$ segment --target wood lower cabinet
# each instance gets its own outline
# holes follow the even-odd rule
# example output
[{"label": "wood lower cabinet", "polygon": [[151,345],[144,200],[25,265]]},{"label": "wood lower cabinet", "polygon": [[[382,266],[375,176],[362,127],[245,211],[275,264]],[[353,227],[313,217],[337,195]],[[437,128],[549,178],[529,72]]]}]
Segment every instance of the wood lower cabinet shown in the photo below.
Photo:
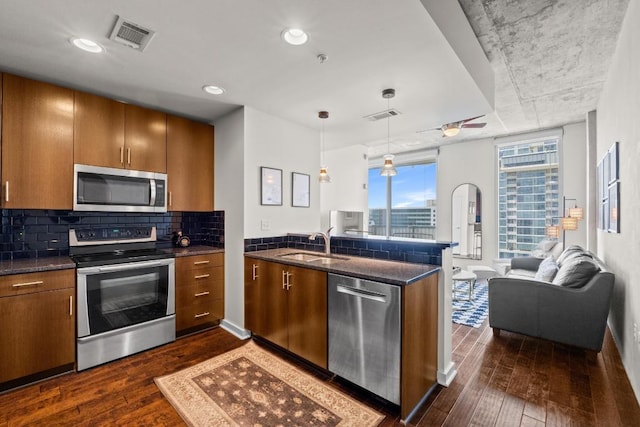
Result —
[{"label": "wood lower cabinet", "polygon": [[327,368],[327,276],[325,272],[249,258],[245,258],[245,327],[253,333],[274,343],[306,359],[323,368]]},{"label": "wood lower cabinet", "polygon": [[210,125],[167,114],[167,137],[168,211],[213,211],[214,207],[214,128]]},{"label": "wood lower cabinet", "polygon": [[184,335],[202,329],[217,325],[224,316],[224,253],[188,256],[176,258],[176,327],[177,335]]},{"label": "wood lower cabinet", "polygon": [[4,73],[2,88],[2,207],[12,209],[72,209],[73,173],[74,94],[72,90]]},{"label": "wood lower cabinet", "polygon": [[75,361],[75,270],[60,270],[48,272],[0,276],[0,390],[19,385],[19,379],[36,380],[38,376],[56,369],[71,370]]}]

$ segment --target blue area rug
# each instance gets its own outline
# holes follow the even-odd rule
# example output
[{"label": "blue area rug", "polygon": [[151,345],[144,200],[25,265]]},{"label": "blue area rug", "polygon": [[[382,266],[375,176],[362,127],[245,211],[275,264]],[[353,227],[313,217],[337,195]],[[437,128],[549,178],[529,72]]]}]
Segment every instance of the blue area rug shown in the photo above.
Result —
[{"label": "blue area rug", "polygon": [[[488,285],[487,280],[476,281],[474,288],[474,298],[470,301],[453,301],[452,306],[452,321],[456,323],[477,328],[481,325],[488,315]],[[466,293],[469,285],[463,282],[456,285],[456,297]]]}]

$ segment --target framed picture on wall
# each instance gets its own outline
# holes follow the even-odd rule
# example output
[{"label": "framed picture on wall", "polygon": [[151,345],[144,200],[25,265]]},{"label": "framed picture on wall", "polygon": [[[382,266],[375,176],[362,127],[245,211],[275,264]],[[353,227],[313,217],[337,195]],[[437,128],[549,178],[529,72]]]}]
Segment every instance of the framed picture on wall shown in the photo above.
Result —
[{"label": "framed picture on wall", "polygon": [[620,212],[619,205],[620,183],[616,182],[609,186],[608,193],[608,231],[612,233],[620,233]]},{"label": "framed picture on wall", "polygon": [[618,142],[614,142],[608,151],[609,165],[609,172],[608,183],[610,184],[614,182],[619,179],[619,167]]},{"label": "framed picture on wall", "polygon": [[292,172],[292,207],[310,207],[310,175],[296,172]]},{"label": "framed picture on wall", "polygon": [[261,167],[261,205],[274,206],[282,206],[282,170],[268,167]]}]

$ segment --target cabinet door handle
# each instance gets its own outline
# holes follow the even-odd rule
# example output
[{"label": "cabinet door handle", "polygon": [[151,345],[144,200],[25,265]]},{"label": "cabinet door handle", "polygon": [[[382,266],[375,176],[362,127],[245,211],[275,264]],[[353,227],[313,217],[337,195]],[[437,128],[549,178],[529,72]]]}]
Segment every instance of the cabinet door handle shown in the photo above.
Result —
[{"label": "cabinet door handle", "polygon": [[32,286],[36,286],[44,284],[44,281],[35,281],[31,282],[28,282],[12,284],[12,287],[15,288],[25,287]]},{"label": "cabinet door handle", "polygon": [[70,296],[69,299],[69,315],[70,317],[73,316],[73,296]]},{"label": "cabinet door handle", "polygon": [[120,162],[123,166],[124,164],[124,147],[120,147]]},{"label": "cabinet door handle", "polygon": [[203,313],[202,313],[194,315],[194,318],[198,318],[203,317],[210,315],[210,313],[209,312],[205,312]]},{"label": "cabinet door handle", "polygon": [[256,264],[252,264],[252,280],[256,280],[259,277],[257,273],[258,269],[258,265]]},{"label": "cabinet door handle", "polygon": [[129,148],[127,148],[127,163],[130,167],[131,163],[131,149]]},{"label": "cabinet door handle", "polygon": [[5,202],[9,202],[9,181],[6,181],[5,192]]},{"label": "cabinet door handle", "polygon": [[202,292],[194,294],[195,297],[205,296],[210,294],[210,292],[209,291],[206,291]]},{"label": "cabinet door handle", "polygon": [[204,261],[196,261],[192,264],[196,265],[200,265],[207,264],[211,261],[207,260],[202,260]]},{"label": "cabinet door handle", "polygon": [[196,279],[201,279],[210,277],[210,274],[201,274],[203,275],[197,275],[193,277]]},{"label": "cabinet door handle", "polygon": [[286,273],[283,269],[282,274],[282,287],[285,291],[286,289],[286,283],[287,271]]},{"label": "cabinet door handle", "polygon": [[169,191],[169,206],[172,206],[172,191]]},{"label": "cabinet door handle", "polygon": [[290,280],[293,275],[292,273],[288,272],[287,273],[287,291],[289,290],[292,285],[290,281]]}]

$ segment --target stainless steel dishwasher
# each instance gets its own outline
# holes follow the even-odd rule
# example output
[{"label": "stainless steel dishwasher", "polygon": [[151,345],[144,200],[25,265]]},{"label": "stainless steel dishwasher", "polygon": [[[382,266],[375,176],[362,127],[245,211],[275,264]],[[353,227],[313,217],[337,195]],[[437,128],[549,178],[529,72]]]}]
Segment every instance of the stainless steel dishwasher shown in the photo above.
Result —
[{"label": "stainless steel dishwasher", "polygon": [[328,367],[330,371],[396,404],[400,404],[400,346],[401,342],[400,303],[400,287],[392,285],[349,277],[329,273],[328,307],[329,329],[329,340],[328,344],[329,356]]}]

